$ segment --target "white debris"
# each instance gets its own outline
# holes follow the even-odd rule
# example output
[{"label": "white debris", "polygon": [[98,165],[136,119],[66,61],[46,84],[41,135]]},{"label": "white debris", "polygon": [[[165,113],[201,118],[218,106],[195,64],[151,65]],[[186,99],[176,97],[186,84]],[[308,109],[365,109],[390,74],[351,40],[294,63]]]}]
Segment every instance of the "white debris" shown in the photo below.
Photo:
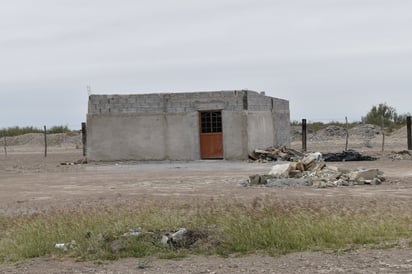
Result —
[{"label": "white debris", "polygon": [[285,163],[287,164],[282,164],[274,165],[269,173],[269,175],[279,178],[285,178],[289,177],[289,171],[290,163]]}]

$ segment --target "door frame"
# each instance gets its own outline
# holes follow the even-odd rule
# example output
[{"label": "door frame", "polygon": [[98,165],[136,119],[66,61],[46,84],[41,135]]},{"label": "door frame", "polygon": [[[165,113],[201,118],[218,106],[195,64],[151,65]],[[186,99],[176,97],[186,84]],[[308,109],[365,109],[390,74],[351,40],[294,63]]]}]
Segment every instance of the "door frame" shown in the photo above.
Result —
[{"label": "door frame", "polygon": [[[207,110],[198,110],[198,122],[199,126],[198,130],[199,136],[199,149],[200,159],[223,159],[224,157],[223,135],[223,110],[221,109],[209,109]],[[220,114],[220,131],[218,132],[202,132],[202,113],[212,113],[214,112],[219,112]],[[220,148],[219,151],[219,155],[209,156],[202,154],[202,136],[212,136],[215,135],[220,136],[219,139]],[[213,123],[211,123],[211,127],[213,128]]]}]

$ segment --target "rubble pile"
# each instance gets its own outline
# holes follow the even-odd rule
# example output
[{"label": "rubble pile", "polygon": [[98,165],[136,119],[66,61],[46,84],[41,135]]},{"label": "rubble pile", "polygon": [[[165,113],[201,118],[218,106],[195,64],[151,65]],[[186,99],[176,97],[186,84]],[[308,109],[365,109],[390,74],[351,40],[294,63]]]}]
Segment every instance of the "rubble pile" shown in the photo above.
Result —
[{"label": "rubble pile", "polygon": [[285,161],[292,161],[297,160],[303,157],[305,155],[304,154],[300,152],[290,148],[285,148],[287,147],[283,146],[279,148],[277,148],[271,147],[264,150],[260,149],[256,149],[249,155],[249,159],[259,162],[266,162],[282,160]]},{"label": "rubble pile", "polygon": [[[208,243],[214,245],[218,245],[220,244],[219,240],[213,238],[208,230],[195,230],[183,228],[173,231],[144,231],[139,227],[135,227],[124,233],[105,232],[105,233],[95,235],[91,232],[87,231],[84,236],[86,239],[103,243],[111,253],[115,254],[131,248],[129,244],[133,243],[132,237],[148,244],[152,244],[157,247],[162,246],[170,248],[173,250],[194,248],[203,243]],[[73,240],[69,242],[56,243],[55,248],[66,252],[77,247],[76,241]],[[98,251],[93,247],[91,247],[86,251],[91,254]]]},{"label": "rubble pile", "polygon": [[244,184],[245,186],[258,185],[264,185],[270,187],[295,186],[310,186],[320,188],[341,186],[362,185],[366,184],[371,185],[380,185],[385,179],[383,172],[377,169],[365,169],[361,168],[354,170],[348,170],[326,165],[324,161],[320,159],[318,154],[314,153],[307,156],[298,161],[284,164],[275,165],[267,175],[254,175],[250,176],[248,181]]},{"label": "rubble pile", "polygon": [[382,134],[381,129],[380,127],[375,125],[369,124],[361,124],[359,125],[354,127],[349,130],[349,135],[352,136],[352,135],[359,136],[365,138],[373,138],[377,135],[381,135]]},{"label": "rubble pile", "polygon": [[317,133],[317,135],[326,137],[327,138],[345,138],[346,136],[346,129],[340,126],[332,125],[330,125],[323,129],[320,129]]},{"label": "rubble pile", "polygon": [[392,152],[389,156],[390,159],[395,160],[412,160],[412,156],[411,151],[407,150],[403,150],[403,151],[396,152]]}]

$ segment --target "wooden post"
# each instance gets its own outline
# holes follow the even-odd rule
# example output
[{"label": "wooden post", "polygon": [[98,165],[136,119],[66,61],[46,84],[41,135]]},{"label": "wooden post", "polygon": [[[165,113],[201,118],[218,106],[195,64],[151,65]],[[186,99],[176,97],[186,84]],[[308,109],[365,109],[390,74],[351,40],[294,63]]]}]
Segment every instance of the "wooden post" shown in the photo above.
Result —
[{"label": "wooden post", "polygon": [[47,157],[47,130],[45,125],[44,128],[44,142],[45,146],[44,157]]},{"label": "wooden post", "polygon": [[349,150],[348,149],[348,140],[349,136],[348,129],[348,121],[346,116],[345,115],[346,127],[346,136],[345,151]]},{"label": "wooden post", "polygon": [[382,114],[382,123],[381,127],[382,135],[382,155],[384,151],[385,138],[384,125],[384,117]]},{"label": "wooden post", "polygon": [[3,135],[4,141],[4,147],[5,157],[6,159],[8,155],[7,154],[7,139],[6,135],[7,135],[6,131],[4,131],[4,137]]},{"label": "wooden post", "polygon": [[411,122],[411,116],[408,116],[407,119],[407,140],[408,150],[412,150],[412,139]]},{"label": "wooden post", "polygon": [[84,122],[82,122],[81,125],[82,138],[83,152],[83,156],[86,156],[87,142],[87,134],[86,123]]},{"label": "wooden post", "polygon": [[307,151],[307,128],[306,119],[302,119],[302,151],[305,152]]}]

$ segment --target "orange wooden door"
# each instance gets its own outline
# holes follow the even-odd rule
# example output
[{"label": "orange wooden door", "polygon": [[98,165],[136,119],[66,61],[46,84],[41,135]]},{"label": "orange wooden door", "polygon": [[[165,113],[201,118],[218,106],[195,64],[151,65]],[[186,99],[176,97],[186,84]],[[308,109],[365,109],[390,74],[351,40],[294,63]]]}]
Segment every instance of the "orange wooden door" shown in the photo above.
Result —
[{"label": "orange wooden door", "polygon": [[200,157],[203,159],[219,159],[223,158],[223,145],[222,122],[222,115],[221,111],[203,111],[199,113],[200,135]]}]

